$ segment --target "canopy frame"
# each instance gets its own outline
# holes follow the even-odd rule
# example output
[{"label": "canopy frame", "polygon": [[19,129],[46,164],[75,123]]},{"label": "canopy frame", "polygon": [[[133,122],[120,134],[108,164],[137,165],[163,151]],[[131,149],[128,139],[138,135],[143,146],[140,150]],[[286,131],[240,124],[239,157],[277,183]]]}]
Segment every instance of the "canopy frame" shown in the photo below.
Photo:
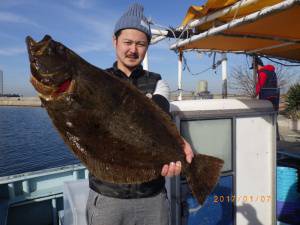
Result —
[{"label": "canopy frame", "polygon": [[[271,43],[271,46],[261,46],[256,49],[243,49],[239,50],[237,49],[233,50],[229,49],[229,50],[212,49],[206,48],[209,50],[207,51],[226,52],[250,54],[256,54],[265,55],[260,53],[261,50],[280,48],[281,47],[291,45],[300,44],[300,40],[291,38],[285,38],[273,36],[267,36],[251,34],[232,34],[224,33],[228,30],[243,25],[254,23],[258,20],[270,15],[292,8],[294,6],[300,6],[300,0],[287,0],[265,8],[240,18],[235,19],[229,22],[219,26],[211,28],[205,31],[186,39],[178,41],[171,45],[170,50],[184,50],[187,46],[196,42],[200,40],[207,40],[208,38],[216,36],[221,37],[230,37],[242,39],[255,39],[265,41],[273,41],[278,43]],[[217,10],[215,13],[208,15],[203,18],[199,19],[195,22],[191,22],[189,26],[193,26],[201,24],[205,22],[210,18],[216,18],[212,15],[220,15]],[[290,59],[284,57],[268,55],[267,56],[290,61],[300,61],[300,60]],[[234,5],[228,7],[227,11],[234,6],[237,7],[238,2]],[[255,2],[255,0],[250,0],[251,2]],[[245,3],[249,3],[249,1],[245,1]],[[227,9],[223,9],[223,11]],[[297,29],[297,27],[294,28]]]}]

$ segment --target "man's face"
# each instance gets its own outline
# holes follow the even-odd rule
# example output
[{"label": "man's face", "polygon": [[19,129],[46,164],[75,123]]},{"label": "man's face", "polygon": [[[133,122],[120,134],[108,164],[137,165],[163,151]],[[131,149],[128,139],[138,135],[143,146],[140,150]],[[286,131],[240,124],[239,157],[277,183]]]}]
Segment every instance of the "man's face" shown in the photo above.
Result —
[{"label": "man's face", "polygon": [[114,37],[113,39],[114,47],[116,48],[116,52],[117,56],[118,66],[123,66],[128,68],[131,69],[141,64],[142,60],[143,60],[147,50],[148,46],[148,41],[146,36],[147,35],[142,32],[135,29],[125,29],[121,31],[121,33],[118,38]]}]

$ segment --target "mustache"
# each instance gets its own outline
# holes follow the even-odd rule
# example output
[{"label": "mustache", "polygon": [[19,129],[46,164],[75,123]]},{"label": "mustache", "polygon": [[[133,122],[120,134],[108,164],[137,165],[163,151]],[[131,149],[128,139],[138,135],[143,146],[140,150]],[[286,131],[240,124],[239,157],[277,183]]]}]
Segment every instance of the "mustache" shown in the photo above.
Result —
[{"label": "mustache", "polygon": [[136,59],[139,58],[138,54],[134,53],[132,54],[127,54],[126,57],[128,58],[132,58]]}]

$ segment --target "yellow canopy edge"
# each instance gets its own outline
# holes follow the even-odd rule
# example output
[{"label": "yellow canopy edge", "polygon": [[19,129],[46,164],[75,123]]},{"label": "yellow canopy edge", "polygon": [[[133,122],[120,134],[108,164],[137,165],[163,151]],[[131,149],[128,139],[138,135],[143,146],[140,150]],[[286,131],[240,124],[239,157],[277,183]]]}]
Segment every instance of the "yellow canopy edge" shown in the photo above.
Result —
[{"label": "yellow canopy edge", "polygon": [[[225,23],[235,18],[239,18],[269,6],[276,4],[285,0],[256,0],[251,4],[247,4],[244,6],[240,6],[235,10],[231,10],[223,16],[219,17],[214,21],[204,24],[196,29],[201,31],[206,30],[215,25],[215,23]],[[239,4],[246,1],[238,0],[209,0],[202,6],[191,6],[188,10],[184,19],[182,22],[182,26],[184,26],[196,19],[199,19],[225,7],[231,6],[236,3]]]},{"label": "yellow canopy edge", "polygon": [[[288,60],[300,62],[300,0],[289,1],[281,0],[250,0],[246,1],[230,0],[208,0],[204,6],[194,6],[190,7],[183,21],[183,25],[190,23],[190,21],[204,17],[225,7],[233,8],[231,5],[248,2],[245,6],[241,6],[237,9],[231,10],[225,15],[220,16],[213,21],[201,25],[195,28],[195,37],[198,33],[199,38],[187,42],[179,48],[180,50],[195,49],[206,51],[230,52],[263,55]],[[226,26],[234,23],[233,19],[237,19],[262,10],[267,7],[275,6],[277,4],[287,5],[286,2],[290,5],[281,9],[279,7],[267,14],[257,14],[257,17],[246,21],[242,21],[234,26]],[[216,28],[224,25],[221,30]]]}]

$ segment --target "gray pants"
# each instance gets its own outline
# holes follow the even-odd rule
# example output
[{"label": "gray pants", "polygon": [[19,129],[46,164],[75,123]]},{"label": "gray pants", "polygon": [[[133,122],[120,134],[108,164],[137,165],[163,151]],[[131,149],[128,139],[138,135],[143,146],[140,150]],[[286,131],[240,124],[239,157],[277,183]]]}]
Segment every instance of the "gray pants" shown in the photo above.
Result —
[{"label": "gray pants", "polygon": [[90,225],[169,225],[169,203],[167,197],[167,195],[165,191],[155,196],[146,198],[134,199],[125,199],[113,198],[101,195],[90,189],[89,195],[86,208],[87,218],[87,224]]}]

